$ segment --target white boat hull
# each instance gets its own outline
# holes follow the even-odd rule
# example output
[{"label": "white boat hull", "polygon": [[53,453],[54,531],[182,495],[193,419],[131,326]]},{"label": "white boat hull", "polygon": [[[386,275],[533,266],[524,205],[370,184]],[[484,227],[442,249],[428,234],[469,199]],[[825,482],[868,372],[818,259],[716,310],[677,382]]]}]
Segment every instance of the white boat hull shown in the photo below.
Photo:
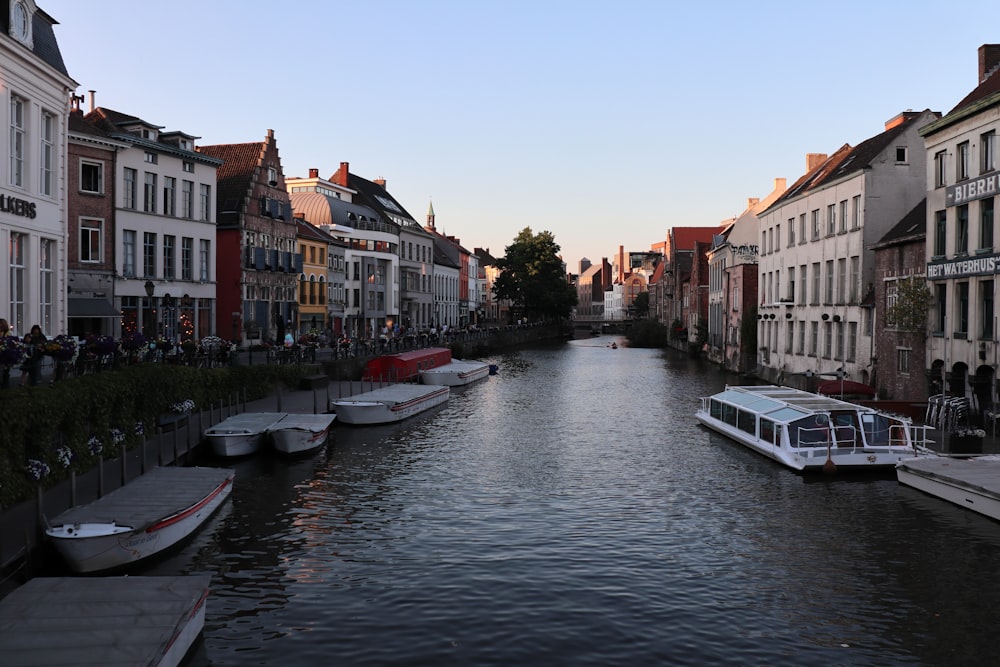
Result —
[{"label": "white boat hull", "polygon": [[89,573],[113,569],[145,559],[173,546],[190,535],[218,509],[230,494],[234,475],[230,474],[203,498],[191,506],[180,509],[147,526],[119,526],[115,522],[67,523],[50,527],[45,531],[57,550],[76,573]]},{"label": "white boat hull", "polygon": [[240,434],[212,434],[206,432],[206,437],[213,455],[221,457],[233,457],[248,456],[257,452],[262,448],[264,440],[264,433]]},{"label": "white boat hull", "polygon": [[439,367],[420,370],[420,380],[424,385],[462,386],[489,377],[489,364],[480,362],[471,362],[454,360],[450,363]]},{"label": "white boat hull", "polygon": [[331,426],[337,415],[289,415],[268,430],[274,449],[280,453],[289,455],[303,453],[313,450],[323,445],[329,436]]},{"label": "white boat hull", "polygon": [[287,413],[243,413],[228,418],[206,429],[203,435],[213,454],[219,457],[239,457],[253,455],[262,448],[269,428],[285,417]]},{"label": "white boat hull", "polygon": [[1000,521],[1000,460],[972,459],[963,461],[941,457],[934,460],[923,458],[905,460],[896,467],[897,478],[900,483],[961,507]]},{"label": "white boat hull", "polygon": [[[330,407],[335,411],[338,422],[356,425],[374,425],[401,421],[418,414],[447,401],[450,395],[449,387],[423,387],[419,385],[397,385],[393,388],[387,388],[332,402]],[[400,389],[395,396],[390,389]],[[410,388],[403,391],[399,388]]]}]

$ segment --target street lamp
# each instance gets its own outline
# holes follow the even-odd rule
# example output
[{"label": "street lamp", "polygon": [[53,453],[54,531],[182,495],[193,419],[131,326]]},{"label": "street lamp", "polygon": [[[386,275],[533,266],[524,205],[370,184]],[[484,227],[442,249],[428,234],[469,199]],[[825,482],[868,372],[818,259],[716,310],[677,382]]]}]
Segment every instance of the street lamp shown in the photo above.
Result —
[{"label": "street lamp", "polygon": [[[145,292],[150,302],[151,311],[150,319],[152,324],[151,329],[153,329],[152,334],[155,337],[156,320],[154,292],[155,288],[155,284],[151,280],[147,280],[144,285]],[[147,332],[147,338],[151,335]]]}]

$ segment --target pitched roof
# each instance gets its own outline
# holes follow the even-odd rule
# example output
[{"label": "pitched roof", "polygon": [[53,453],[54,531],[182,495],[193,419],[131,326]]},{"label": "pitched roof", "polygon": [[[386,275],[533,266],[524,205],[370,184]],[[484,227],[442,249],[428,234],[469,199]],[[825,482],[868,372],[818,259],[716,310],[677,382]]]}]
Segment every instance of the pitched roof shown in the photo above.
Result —
[{"label": "pitched roof", "polygon": [[343,244],[326,232],[320,229],[300,218],[295,218],[297,235],[304,238],[317,242],[336,244]]},{"label": "pitched roof", "polygon": [[685,250],[689,251],[694,249],[695,242],[699,242],[711,243],[713,236],[721,232],[725,226],[718,226],[716,227],[673,227],[671,231],[674,245],[673,250]]},{"label": "pitched roof", "polygon": [[877,243],[873,244],[872,248],[881,248],[908,242],[919,241],[926,238],[926,198],[924,198],[880,239]]},{"label": "pitched roof", "polygon": [[252,142],[248,143],[197,146],[197,152],[223,161],[217,172],[217,198],[219,214],[242,211],[245,200],[251,190],[254,171],[261,160],[265,147],[265,142]]}]

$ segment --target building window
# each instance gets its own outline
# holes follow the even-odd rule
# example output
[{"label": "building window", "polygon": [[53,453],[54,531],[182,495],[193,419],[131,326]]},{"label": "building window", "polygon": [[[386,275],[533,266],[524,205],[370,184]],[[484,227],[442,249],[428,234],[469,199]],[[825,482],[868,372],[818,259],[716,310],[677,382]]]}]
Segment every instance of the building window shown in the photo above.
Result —
[{"label": "building window", "polygon": [[185,173],[194,173],[194,163],[189,161],[183,161],[182,168]]},{"label": "building window", "polygon": [[123,179],[124,183],[123,192],[123,208],[128,209],[135,210],[137,206],[137,170],[125,167],[123,171]]},{"label": "building window", "polygon": [[99,219],[87,218],[81,218],[79,224],[80,233],[79,246],[79,258],[82,263],[99,263],[103,261],[102,253],[103,243],[103,221]]},{"label": "building window", "polygon": [[861,225],[861,213],[862,215],[861,199],[861,195],[857,195],[852,198],[851,209],[852,207],[851,216],[852,221],[851,228],[855,230],[859,229]]},{"label": "building window", "polygon": [[799,242],[804,244],[807,240],[806,219],[806,214],[804,213],[799,215]]},{"label": "building window", "polygon": [[54,278],[53,255],[55,243],[52,239],[41,239],[39,247],[39,323],[43,331],[53,332],[53,319],[52,315],[54,295]]},{"label": "building window", "polygon": [[935,333],[942,334],[944,333],[946,326],[947,300],[947,285],[943,284],[939,284],[935,286],[936,298],[936,308]]},{"label": "building window", "polygon": [[946,210],[940,210],[935,212],[934,245],[934,256],[944,257],[946,252],[947,216]]},{"label": "building window", "polygon": [[41,139],[40,172],[39,193],[48,196],[52,196],[52,181],[54,153],[54,117],[51,113],[43,112],[41,119]]},{"label": "building window", "polygon": [[885,302],[886,312],[889,312],[895,305],[898,299],[898,284],[896,279],[886,283]]},{"label": "building window", "polygon": [[793,345],[795,328],[794,325],[795,325],[794,321],[789,321],[787,327],[787,333],[786,340],[785,353],[789,355],[793,353]]},{"label": "building window", "polygon": [[793,304],[795,300],[795,267],[790,267],[788,271],[788,291],[787,296],[785,300]]},{"label": "building window", "polygon": [[149,213],[156,213],[156,202],[157,176],[155,173],[145,172],[144,193],[144,204],[143,211]]},{"label": "building window", "polygon": [[802,326],[798,327],[798,335],[797,348],[796,353],[799,355],[803,355],[805,352],[805,337],[806,323],[803,321]]},{"label": "building window", "polygon": [[855,256],[850,259],[851,264],[848,302],[852,304],[856,304],[860,301],[860,296],[859,292],[860,288],[860,257]]},{"label": "building window", "polygon": [[182,182],[181,213],[181,217],[189,219],[193,219],[193,181],[184,180]]},{"label": "building window", "polygon": [[828,321],[824,323],[824,341],[823,358],[828,359],[832,359],[833,343],[833,330],[831,322]]},{"label": "building window", "polygon": [[989,197],[980,200],[980,233],[979,248],[986,250],[992,249],[994,242],[994,197]]},{"label": "building window", "polygon": [[788,219],[788,247],[791,247],[795,245],[795,217]]},{"label": "building window", "polygon": [[200,239],[199,258],[199,279],[202,281],[208,281],[210,273],[210,257],[211,255],[210,240]]},{"label": "building window", "polygon": [[857,352],[857,348],[858,326],[857,322],[850,322],[849,325],[848,351],[846,360],[852,362],[856,360]]},{"label": "building window", "polygon": [[123,264],[122,273],[124,277],[132,278],[136,276],[136,231],[132,230],[123,230]]},{"label": "building window", "polygon": [[837,302],[842,304],[847,301],[847,291],[846,287],[847,275],[847,262],[846,258],[837,259]]},{"label": "building window", "polygon": [[181,277],[182,280],[193,280],[193,239],[189,237],[182,237],[182,245],[181,266],[182,270]]},{"label": "building window", "polygon": [[817,240],[820,236],[820,213],[819,209],[816,209],[811,212],[812,234],[812,240]]},{"label": "building window", "polygon": [[836,354],[835,359],[846,360],[845,337],[845,322],[840,322],[836,324],[835,332],[836,330]]},{"label": "building window", "polygon": [[980,140],[980,171],[983,173],[993,171],[996,167],[995,151],[996,149],[995,138],[996,140],[995,131],[990,131],[981,135]]},{"label": "building window", "polygon": [[81,160],[80,163],[80,180],[79,187],[80,191],[95,194],[99,194],[103,192],[103,163]]},{"label": "building window", "polygon": [[163,212],[165,216],[175,217],[176,213],[176,178],[172,177],[164,177],[163,200]]},{"label": "building window", "polygon": [[156,278],[156,233],[144,232],[143,263],[143,278]]},{"label": "building window", "polygon": [[956,207],[956,246],[955,250],[956,254],[966,254],[968,250],[969,214],[969,207],[967,203]]},{"label": "building window", "polygon": [[961,282],[956,285],[958,293],[957,296],[957,314],[956,320],[957,327],[955,333],[963,336],[967,336],[969,328],[969,282]]},{"label": "building window", "polygon": [[900,374],[909,374],[910,370],[910,356],[911,350],[906,348],[897,348],[897,357],[896,364],[897,366],[896,371]]},{"label": "building window", "polygon": [[163,278],[170,280],[175,279],[176,237],[172,235],[164,235],[163,240]]},{"label": "building window", "polygon": [[817,356],[818,350],[818,323],[814,321],[810,323],[810,342],[809,355],[814,357]]},{"label": "building window", "polygon": [[826,276],[826,287],[824,305],[832,305],[834,302],[834,260],[829,260],[825,262]]},{"label": "building window", "polygon": [[902,146],[896,146],[896,163],[907,163],[907,148]]},{"label": "building window", "polygon": [[934,158],[935,180],[935,187],[944,187],[946,183],[946,151],[942,150],[937,152]]},{"label": "building window", "polygon": [[839,206],[840,210],[839,223],[839,231],[843,233],[847,231],[848,211],[848,200],[842,200]]},{"label": "building window", "polygon": [[812,276],[813,280],[812,291],[812,300],[811,305],[819,305],[820,301],[821,282],[820,263],[818,262],[812,264]]},{"label": "building window", "polygon": [[958,144],[957,149],[956,177],[959,181],[968,179],[970,174],[970,166],[969,162],[970,154],[970,146],[968,141]]},{"label": "building window", "polygon": [[827,235],[833,235],[836,231],[836,226],[835,205],[831,204],[827,206]]},{"label": "building window", "polygon": [[205,221],[209,221],[211,212],[210,202],[211,192],[211,186],[207,184],[200,184],[200,220]]},{"label": "building window", "polygon": [[10,108],[10,184],[22,188],[24,184],[23,172],[25,152],[25,131],[24,114],[26,105],[25,100],[15,95],[11,95]]},{"label": "building window", "polygon": [[994,331],[994,283],[991,279],[980,282],[980,317],[981,321],[980,332],[980,338],[987,339],[992,339]]},{"label": "building window", "polygon": [[24,311],[25,291],[25,284],[24,280],[26,235],[18,232],[11,232],[9,238],[9,315],[11,319],[9,323],[14,332],[25,333],[25,315]]},{"label": "building window", "polygon": [[808,285],[807,276],[807,265],[800,265],[799,270],[799,275],[801,282],[801,288],[798,293],[798,305],[806,305],[807,301],[807,289]]},{"label": "building window", "polygon": [[158,158],[157,154],[146,151],[144,157],[144,161],[149,164],[158,164]]}]

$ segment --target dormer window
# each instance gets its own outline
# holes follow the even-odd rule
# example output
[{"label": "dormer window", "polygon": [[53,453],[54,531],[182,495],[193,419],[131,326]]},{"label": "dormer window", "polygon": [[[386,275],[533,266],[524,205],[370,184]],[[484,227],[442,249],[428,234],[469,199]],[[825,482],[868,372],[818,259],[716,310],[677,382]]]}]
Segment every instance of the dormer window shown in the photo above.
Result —
[{"label": "dormer window", "polygon": [[192,150],[192,141],[185,139],[181,139],[179,142],[179,147],[184,150]]},{"label": "dormer window", "polygon": [[30,10],[27,4],[21,0],[12,0],[10,11],[10,27],[9,32],[10,36],[26,46],[32,49],[32,33],[31,26],[32,22]]},{"label": "dormer window", "polygon": [[158,157],[156,153],[149,152],[147,151],[144,158],[145,162],[151,164],[157,164],[158,160]]}]

